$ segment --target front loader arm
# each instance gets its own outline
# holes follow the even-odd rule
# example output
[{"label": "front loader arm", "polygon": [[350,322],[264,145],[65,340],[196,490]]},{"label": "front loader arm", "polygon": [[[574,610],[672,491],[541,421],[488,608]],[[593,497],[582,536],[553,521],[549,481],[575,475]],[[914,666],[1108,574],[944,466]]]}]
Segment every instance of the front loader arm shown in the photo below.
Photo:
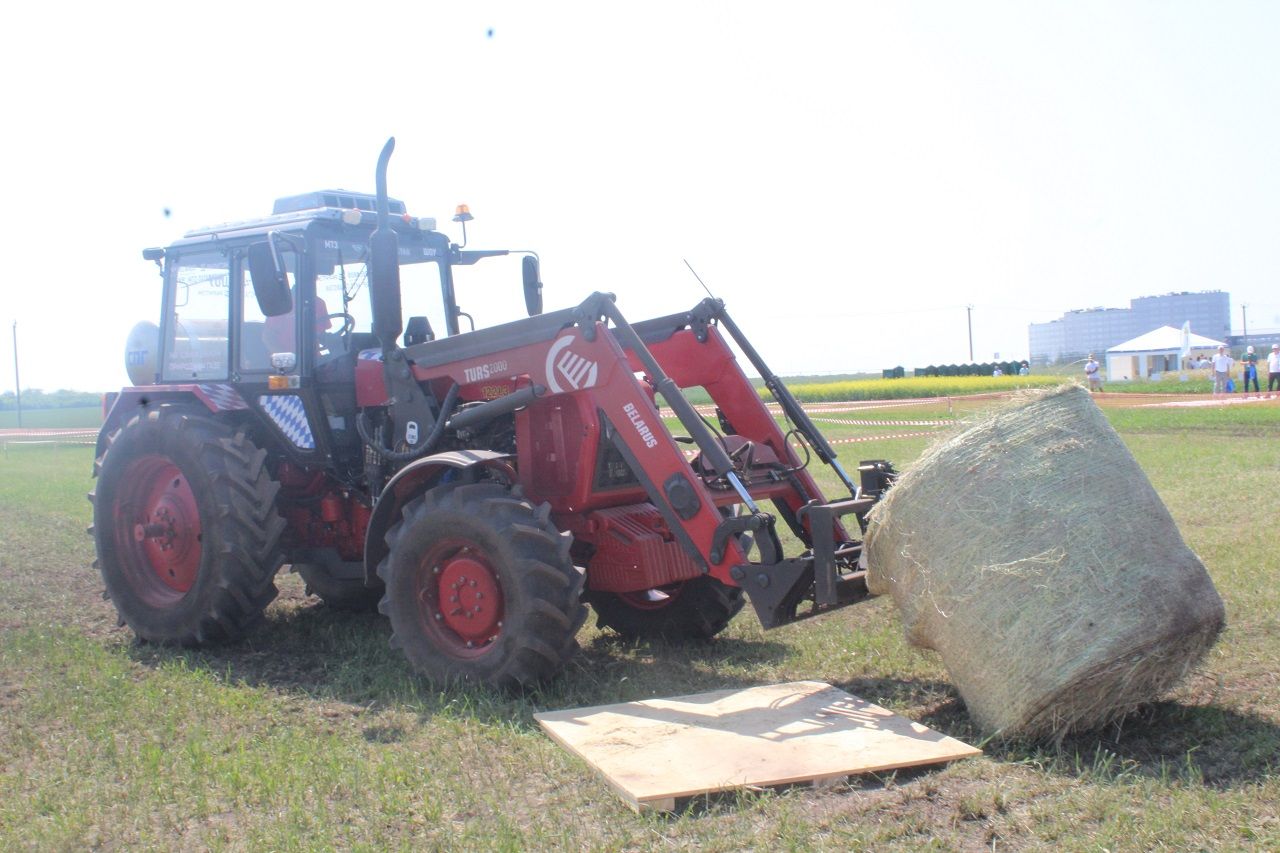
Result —
[{"label": "front loader arm", "polygon": [[[811,615],[866,597],[865,572],[861,571],[861,543],[849,536],[840,518],[853,514],[862,529],[866,514],[897,476],[889,462],[864,462],[858,467],[862,485],[856,486],[840,464],[833,449],[783,383],[769,368],[731,319],[719,299],[705,299],[689,312],[642,322],[633,330],[644,346],[631,350],[632,368],[651,370],[650,363],[655,357],[680,387],[703,386],[717,406],[724,422],[742,439],[767,446],[786,467],[786,485],[754,482],[751,488],[770,498],[809,552],[797,558],[783,559],[762,552],[760,562],[734,568],[730,575],[747,591],[761,621],[766,629],[801,618],[796,609],[805,598],[813,601]],[[850,495],[847,499],[827,502],[788,442],[792,434],[807,444],[821,461],[831,467]],[[762,378],[794,429],[784,434],[737,362],[720,328],[724,329]]]},{"label": "front loader arm", "polygon": [[[723,521],[714,496],[700,477],[695,475],[683,451],[664,426],[659,413],[642,383],[636,378],[616,334],[618,329],[595,323],[593,340],[588,340],[585,328],[572,344],[564,344],[565,336],[556,342],[570,358],[556,361],[554,371],[577,364],[576,359],[599,360],[609,368],[600,372],[600,382],[584,390],[599,415],[603,440],[609,441],[621,453],[685,551],[721,582],[736,586],[730,571],[747,560],[736,540],[718,536]],[[698,442],[697,427],[706,433],[705,444],[723,458],[723,466],[729,477],[736,479],[727,455],[694,413],[686,426]],[[675,398],[688,404],[677,388],[663,395],[669,405]],[[752,529],[765,527],[772,520],[766,517],[756,521]],[[658,393],[664,393],[659,382]],[[750,500],[744,489],[742,495]]]},{"label": "front loader arm", "polygon": [[[638,325],[637,331],[645,337],[649,349],[679,387],[703,387],[736,434],[767,447],[790,469],[785,489],[774,489],[771,496],[796,535],[807,545],[813,544],[807,521],[801,520],[802,508],[809,502],[822,499],[822,493],[742,369],[727,342],[714,325],[693,325],[673,329],[669,322],[650,326],[644,323]],[[833,534],[839,539],[847,538],[844,529],[837,524]],[[631,352],[633,369],[643,369],[640,360]]]}]

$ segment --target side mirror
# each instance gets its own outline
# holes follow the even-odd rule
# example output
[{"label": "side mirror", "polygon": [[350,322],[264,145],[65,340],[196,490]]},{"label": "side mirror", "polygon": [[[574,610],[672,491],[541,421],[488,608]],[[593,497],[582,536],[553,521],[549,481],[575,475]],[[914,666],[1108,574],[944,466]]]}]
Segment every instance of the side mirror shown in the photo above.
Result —
[{"label": "side mirror", "polygon": [[259,307],[263,314],[268,317],[284,315],[292,310],[293,302],[286,271],[272,240],[249,245],[247,258],[251,280]]},{"label": "side mirror", "polygon": [[542,283],[540,279],[539,263],[536,257],[531,255],[525,255],[522,260],[522,270],[524,297],[529,316],[536,316],[541,314],[543,310]]}]

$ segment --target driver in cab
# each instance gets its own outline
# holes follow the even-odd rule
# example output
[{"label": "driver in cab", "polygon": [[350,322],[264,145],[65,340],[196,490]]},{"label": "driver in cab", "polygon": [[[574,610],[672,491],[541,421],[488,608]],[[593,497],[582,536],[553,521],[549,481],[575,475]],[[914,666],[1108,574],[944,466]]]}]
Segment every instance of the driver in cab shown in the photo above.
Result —
[{"label": "driver in cab", "polygon": [[[262,336],[269,354],[289,352],[297,354],[296,327],[295,318],[297,302],[295,297],[293,306],[287,313],[265,318]],[[314,302],[315,331],[318,349],[325,333],[332,329],[332,320],[329,316],[327,307],[323,299],[316,295]]]}]

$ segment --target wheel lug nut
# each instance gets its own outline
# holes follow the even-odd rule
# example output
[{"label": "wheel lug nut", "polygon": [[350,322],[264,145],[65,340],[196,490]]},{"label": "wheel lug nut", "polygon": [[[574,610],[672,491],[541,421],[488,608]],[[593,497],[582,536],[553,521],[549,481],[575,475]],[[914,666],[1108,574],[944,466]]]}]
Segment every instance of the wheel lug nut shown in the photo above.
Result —
[{"label": "wheel lug nut", "polygon": [[477,581],[475,580],[471,580],[470,582],[470,586],[474,588],[475,587],[477,586]]},{"label": "wheel lug nut", "polygon": [[443,617],[442,613],[437,612],[434,615],[435,620],[440,621]]}]

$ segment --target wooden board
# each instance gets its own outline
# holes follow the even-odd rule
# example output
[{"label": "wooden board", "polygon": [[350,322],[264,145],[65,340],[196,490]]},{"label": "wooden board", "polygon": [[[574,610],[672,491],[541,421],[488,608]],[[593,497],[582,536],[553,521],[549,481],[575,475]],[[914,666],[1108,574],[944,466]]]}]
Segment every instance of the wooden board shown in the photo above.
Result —
[{"label": "wooden board", "polygon": [[857,774],[943,762],[978,754],[982,751],[821,682],[803,681],[783,684],[534,714],[535,718],[553,739],[591,764],[636,809],[673,810],[677,798],[725,790],[802,782],[822,782]]}]

